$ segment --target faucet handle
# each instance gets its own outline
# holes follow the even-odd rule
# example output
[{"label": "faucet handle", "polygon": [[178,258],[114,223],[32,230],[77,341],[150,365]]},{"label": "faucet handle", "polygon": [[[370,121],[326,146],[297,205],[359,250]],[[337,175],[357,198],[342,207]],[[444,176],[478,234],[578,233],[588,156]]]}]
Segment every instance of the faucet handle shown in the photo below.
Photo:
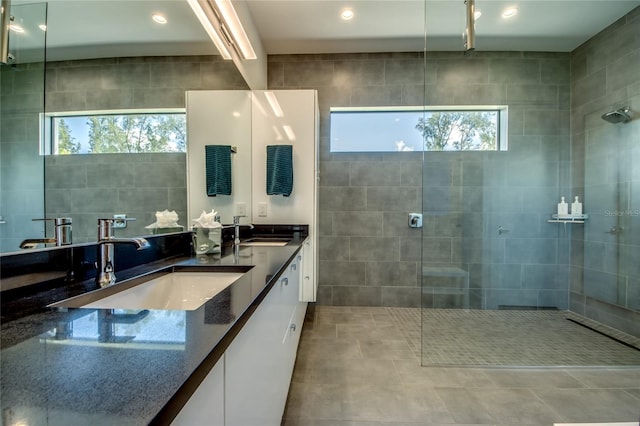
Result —
[{"label": "faucet handle", "polygon": [[[128,217],[120,218],[116,218],[113,217],[109,218],[98,218],[98,241],[101,241],[105,239],[110,239],[114,237],[114,233],[113,229],[118,227],[117,224],[122,224],[128,221],[134,221],[137,219]],[[124,227],[123,225],[119,227]]]},{"label": "faucet handle", "polygon": [[98,226],[99,228],[107,226],[107,227],[120,228],[126,228],[126,222],[131,221],[135,221],[137,218],[123,217],[113,217],[111,218],[98,218]]},{"label": "faucet handle", "polygon": [[32,221],[54,221],[55,238],[55,242],[56,246],[70,245],[72,242],[72,219],[69,217],[58,217],[54,218],[40,218],[32,219]]},{"label": "faucet handle", "polygon": [[53,221],[55,225],[56,226],[71,225],[72,223],[72,218],[68,217],[57,217],[55,218],[36,218],[31,220],[34,221]]}]

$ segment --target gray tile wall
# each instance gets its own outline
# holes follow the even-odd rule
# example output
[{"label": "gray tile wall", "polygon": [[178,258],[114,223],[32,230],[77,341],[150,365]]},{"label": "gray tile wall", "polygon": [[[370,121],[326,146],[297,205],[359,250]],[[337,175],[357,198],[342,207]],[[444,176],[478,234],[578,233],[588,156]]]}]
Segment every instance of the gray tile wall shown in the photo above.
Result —
[{"label": "gray tile wall", "polygon": [[142,57],[95,59],[91,60],[48,62],[46,72],[46,111],[51,112],[146,108],[185,108],[185,90],[247,89],[246,83],[231,61],[224,61],[218,56],[178,56],[176,57]]},{"label": "gray tile wall", "polygon": [[[423,304],[438,307],[470,306],[495,308],[502,305],[567,307],[569,249],[568,238],[556,224],[546,223],[569,179],[569,121],[561,118],[569,116],[569,55],[552,53],[482,52],[468,57],[458,52],[428,52],[425,75],[422,54],[277,55],[269,57],[269,89],[311,88],[319,91],[320,117],[320,175],[319,196],[320,236],[319,303],[333,305],[421,306],[421,284],[425,286]],[[329,107],[423,105],[507,104],[509,108],[509,151],[489,153],[426,153],[424,170],[422,153],[331,153],[329,147]],[[424,212],[423,231],[407,228],[408,212]],[[441,276],[442,266],[463,270],[462,276]],[[423,277],[420,261],[423,255],[430,274]],[[498,225],[511,229],[509,234],[497,235]],[[460,297],[456,291],[467,283],[471,287]]]},{"label": "gray tile wall", "polygon": [[[116,234],[122,236],[145,235],[151,233],[143,227],[155,222],[155,211],[174,210],[179,214],[179,224],[187,228],[191,221],[186,216],[186,158],[184,153],[114,154],[51,156],[45,158],[46,188],[46,211],[49,216],[70,215],[73,219],[73,242],[96,241],[97,218],[123,214],[138,219],[125,229],[116,229]],[[218,56],[187,56],[182,57],[151,57],[117,58],[47,63],[47,83],[46,112],[145,108],[185,108],[185,90],[247,89],[246,83],[230,61],[224,61]]]},{"label": "gray tile wall", "polygon": [[[97,237],[97,218],[111,217],[115,214],[124,214],[137,220],[128,223],[127,228],[115,230],[116,236],[137,236],[148,235],[153,232],[144,227],[156,222],[155,211],[175,210],[180,219],[178,223],[188,229],[189,223],[186,214],[186,153],[164,153],[130,154],[123,153],[91,155],[82,154],[47,157],[45,164],[46,183],[45,188],[47,213],[49,217],[73,217],[73,241],[77,243],[95,241]],[[46,232],[53,235],[53,230],[49,227]]]},{"label": "gray tile wall", "polygon": [[[640,337],[640,175],[638,166],[640,158],[640,122],[638,116],[640,109],[640,6],[575,50],[571,55],[571,117],[573,193],[584,198],[584,209],[590,216],[584,227],[576,228],[572,238],[572,257],[571,310]],[[635,112],[634,120],[626,124],[610,124],[599,118],[602,114],[624,106],[630,106]]]}]

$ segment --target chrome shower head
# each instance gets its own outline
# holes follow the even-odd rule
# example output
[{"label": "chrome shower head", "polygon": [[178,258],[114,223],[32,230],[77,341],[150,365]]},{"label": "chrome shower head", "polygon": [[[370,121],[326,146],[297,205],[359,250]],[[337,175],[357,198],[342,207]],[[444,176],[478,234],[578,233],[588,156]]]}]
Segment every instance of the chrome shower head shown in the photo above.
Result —
[{"label": "chrome shower head", "polygon": [[608,122],[616,124],[619,123],[625,123],[631,120],[631,116],[630,114],[631,110],[629,106],[624,107],[614,111],[608,112],[602,115],[601,118]]}]

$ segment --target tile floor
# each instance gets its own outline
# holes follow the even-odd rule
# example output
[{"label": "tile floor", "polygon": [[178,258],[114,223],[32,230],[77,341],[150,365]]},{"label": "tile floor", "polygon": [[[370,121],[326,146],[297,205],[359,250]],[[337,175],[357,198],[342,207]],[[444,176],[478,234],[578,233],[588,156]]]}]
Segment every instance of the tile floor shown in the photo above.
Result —
[{"label": "tile floor", "polygon": [[640,367],[606,368],[551,368],[529,369],[421,367],[419,355],[393,318],[390,308],[344,307],[317,306],[314,322],[305,322],[283,422],[285,426],[321,426],[496,425],[550,425],[554,423],[593,422],[640,422]]},{"label": "tile floor", "polygon": [[[489,310],[386,308],[393,322],[404,335],[415,353],[422,356],[422,365],[447,366],[605,366],[640,366],[640,339],[631,336],[567,311],[545,310],[536,311],[526,310]],[[614,336],[626,345],[576,323],[576,321],[584,322]],[[420,355],[420,343],[424,346]]]}]

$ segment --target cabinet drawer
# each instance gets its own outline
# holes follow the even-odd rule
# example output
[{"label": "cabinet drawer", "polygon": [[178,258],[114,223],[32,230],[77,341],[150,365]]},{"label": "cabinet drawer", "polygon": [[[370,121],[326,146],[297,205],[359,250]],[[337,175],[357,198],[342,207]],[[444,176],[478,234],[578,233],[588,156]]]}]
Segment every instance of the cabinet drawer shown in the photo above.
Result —
[{"label": "cabinet drawer", "polygon": [[295,306],[288,323],[288,326],[283,338],[283,344],[287,344],[288,341],[295,339],[294,342],[296,348],[301,334],[307,306],[307,302],[298,302]]},{"label": "cabinet drawer", "polygon": [[[295,264],[290,265],[288,272],[281,277],[283,296],[283,303],[287,304],[292,310],[295,305],[299,299],[300,286],[299,275],[299,269],[298,265],[294,263]],[[287,316],[287,320],[290,318]]]}]

